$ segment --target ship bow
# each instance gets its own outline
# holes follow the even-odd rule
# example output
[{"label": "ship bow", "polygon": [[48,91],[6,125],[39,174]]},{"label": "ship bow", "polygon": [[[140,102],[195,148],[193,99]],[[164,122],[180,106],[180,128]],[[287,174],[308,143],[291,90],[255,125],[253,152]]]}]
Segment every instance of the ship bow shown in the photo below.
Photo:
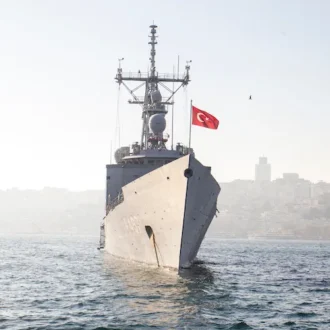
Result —
[{"label": "ship bow", "polygon": [[192,155],[190,155],[189,166],[185,171],[184,175],[186,176],[188,181],[187,184],[185,204],[182,233],[180,255],[180,260],[179,264],[180,268],[185,268],[190,267],[193,261],[196,256],[210,224],[217,210],[217,199],[221,189],[219,185],[211,174],[211,167],[204,166]]}]

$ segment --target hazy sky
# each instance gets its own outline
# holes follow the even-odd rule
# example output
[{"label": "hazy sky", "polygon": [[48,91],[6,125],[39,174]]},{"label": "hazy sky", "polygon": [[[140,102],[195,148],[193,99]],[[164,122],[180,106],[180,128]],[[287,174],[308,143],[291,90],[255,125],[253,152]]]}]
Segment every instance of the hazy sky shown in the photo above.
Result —
[{"label": "hazy sky", "polygon": [[[192,143],[198,158],[206,165],[211,165],[217,181],[229,181],[236,178],[253,179],[255,164],[261,154],[267,156],[272,165],[272,179],[281,176],[283,172],[297,172],[306,179],[330,181],[330,100],[330,1],[303,0],[235,1],[116,1],[48,0],[30,1],[0,0],[0,189],[15,187],[23,188],[62,187],[76,190],[105,187],[105,164],[109,162],[110,141],[114,136],[117,95],[117,86],[114,80],[119,57],[126,57],[122,64],[124,71],[146,71],[149,57],[148,37],[150,24],[154,21],[159,26],[156,65],[159,72],[171,72],[179,54],[182,70],[186,60],[192,60],[191,71],[192,81],[186,92],[178,94],[176,108],[175,139],[188,143],[188,110],[185,105],[192,97],[194,104],[218,117],[220,121],[219,129],[214,131],[196,127],[192,128]],[[140,139],[141,123],[141,107],[128,105],[129,94],[122,89],[120,102],[122,141],[126,145]],[[253,101],[247,100],[252,93]]]}]

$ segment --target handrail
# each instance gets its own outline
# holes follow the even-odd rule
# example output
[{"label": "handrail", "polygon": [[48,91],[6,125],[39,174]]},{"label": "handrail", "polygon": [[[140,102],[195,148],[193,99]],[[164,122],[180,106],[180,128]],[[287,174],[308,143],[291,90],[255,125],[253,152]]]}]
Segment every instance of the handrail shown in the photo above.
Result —
[{"label": "handrail", "polygon": [[107,206],[106,210],[106,214],[108,214],[110,210],[114,209],[115,207],[124,201],[124,196],[122,192],[120,192],[114,199],[110,201],[110,202]]}]

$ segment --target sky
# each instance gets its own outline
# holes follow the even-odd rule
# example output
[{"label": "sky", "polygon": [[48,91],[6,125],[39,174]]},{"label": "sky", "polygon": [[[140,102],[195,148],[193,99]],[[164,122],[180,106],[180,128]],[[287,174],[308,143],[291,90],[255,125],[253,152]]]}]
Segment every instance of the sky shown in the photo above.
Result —
[{"label": "sky", "polygon": [[[110,144],[115,150],[115,135],[118,89],[114,79],[118,65],[118,58],[124,57],[122,63],[123,71],[147,71],[149,55],[149,24],[158,24],[158,41],[155,65],[160,73],[177,71],[177,59],[180,55],[180,72],[184,69],[185,61],[191,60],[191,83],[176,95],[174,141],[188,143],[190,99],[198,107],[216,116],[221,121],[217,131],[192,126],[192,146],[198,159],[204,164],[212,167],[212,173],[219,182],[226,182],[236,179],[254,179],[254,167],[260,156],[267,156],[272,168],[272,180],[281,177],[283,172],[296,172],[303,178],[316,182],[321,180],[330,181],[330,103],[329,99],[330,81],[330,1],[257,0],[150,1],[70,0],[0,0],[0,189],[41,189],[46,186],[65,188],[72,190],[105,189],[105,166],[110,160]],[[127,104],[130,95],[124,88],[119,93],[119,106],[122,146],[140,140],[141,128],[141,107]],[[169,113],[167,128],[171,134],[171,121]]]}]

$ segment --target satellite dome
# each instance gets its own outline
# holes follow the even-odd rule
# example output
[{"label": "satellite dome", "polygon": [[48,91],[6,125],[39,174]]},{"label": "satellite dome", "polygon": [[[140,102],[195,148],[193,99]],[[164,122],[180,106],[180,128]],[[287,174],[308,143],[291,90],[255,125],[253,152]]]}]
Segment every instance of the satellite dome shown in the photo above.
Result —
[{"label": "satellite dome", "polygon": [[129,147],[122,147],[118,148],[115,152],[115,155],[114,153],[116,163],[119,164],[121,163],[123,158],[129,155]]},{"label": "satellite dome", "polygon": [[163,114],[155,114],[151,116],[149,120],[149,127],[151,131],[155,134],[158,134],[163,133],[166,127],[166,120]]},{"label": "satellite dome", "polygon": [[162,101],[162,96],[159,90],[155,90],[151,92],[151,99],[153,103],[157,103]]}]

